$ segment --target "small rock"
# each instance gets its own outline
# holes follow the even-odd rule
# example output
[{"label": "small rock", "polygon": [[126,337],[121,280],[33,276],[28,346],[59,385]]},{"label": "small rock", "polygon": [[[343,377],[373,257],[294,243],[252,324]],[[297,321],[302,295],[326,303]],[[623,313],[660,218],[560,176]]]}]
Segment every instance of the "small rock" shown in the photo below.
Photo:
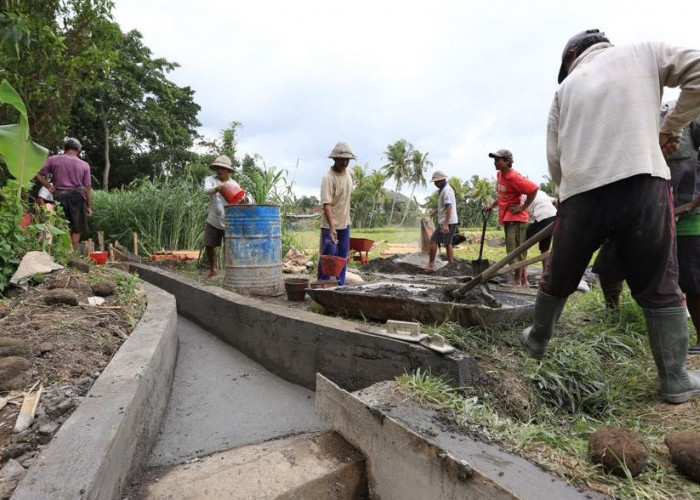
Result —
[{"label": "small rock", "polygon": [[44,342],[46,343],[42,343],[37,347],[37,351],[42,355],[55,349],[55,347],[52,343]]},{"label": "small rock", "polygon": [[74,258],[69,259],[68,263],[68,267],[73,268],[85,273],[90,273],[90,268],[89,264],[82,260],[74,257]]},{"label": "small rock", "polygon": [[2,468],[0,471],[0,476],[4,481],[4,486],[10,493],[14,490],[26,473],[26,469],[17,461],[13,459],[9,459],[7,463]]},{"label": "small rock", "polygon": [[23,389],[29,383],[31,374],[30,372],[31,364],[26,358],[15,356],[0,358],[0,392],[6,392]]},{"label": "small rock", "polygon": [[78,298],[75,292],[69,289],[62,288],[58,288],[49,291],[44,294],[43,299],[45,303],[49,305],[58,304],[65,304],[73,306],[78,306]]},{"label": "small rock", "polygon": [[27,343],[19,339],[7,337],[0,337],[0,358],[12,356],[24,356],[31,353],[31,349]]},{"label": "small rock", "polygon": [[92,292],[96,295],[102,297],[106,297],[110,296],[114,294],[117,288],[115,283],[110,281],[101,281],[91,285]]},{"label": "small rock", "polygon": [[34,450],[35,446],[30,443],[24,442],[16,443],[9,447],[3,452],[2,456],[2,460],[14,459]]},{"label": "small rock", "polygon": [[602,465],[605,471],[621,477],[626,477],[623,467],[625,465],[633,477],[639,475],[644,468],[649,455],[648,449],[640,436],[636,433],[628,429],[613,427],[605,427],[594,432],[589,439],[588,455],[592,463]]},{"label": "small rock", "polygon": [[0,318],[3,318],[9,314],[11,310],[11,307],[9,303],[5,302],[0,302]]},{"label": "small rock", "polygon": [[64,399],[54,406],[46,408],[46,414],[51,418],[57,418],[64,414],[75,407],[75,401],[72,399]]},{"label": "small rock", "polygon": [[700,484],[700,433],[688,431],[681,431],[668,434],[665,438],[665,442],[669,449],[672,461],[679,471],[695,482]]},{"label": "small rock", "polygon": [[346,271],[346,285],[356,285],[363,284],[364,282],[363,278],[357,274],[354,273],[349,271]]}]

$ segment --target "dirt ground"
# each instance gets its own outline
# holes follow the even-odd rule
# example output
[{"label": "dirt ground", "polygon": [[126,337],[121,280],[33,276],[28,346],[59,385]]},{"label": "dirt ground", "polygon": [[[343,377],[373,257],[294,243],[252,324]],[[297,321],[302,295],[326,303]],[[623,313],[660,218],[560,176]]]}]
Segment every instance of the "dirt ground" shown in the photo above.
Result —
[{"label": "dirt ground", "polygon": [[[26,291],[18,288],[9,290],[6,299],[0,303],[0,360],[7,371],[9,359],[21,369],[18,376],[8,382],[8,375],[16,372],[0,373],[0,401],[9,394],[12,398],[0,411],[0,469],[9,459],[15,459],[24,467],[30,466],[36,456],[38,447],[47,443],[74,409],[137,323],[145,307],[145,298],[136,285],[136,280],[131,277],[117,277],[112,271],[91,265],[89,273],[67,268],[43,276],[42,282],[33,284]],[[39,386],[43,388],[35,423],[30,429],[18,434],[12,432],[22,403],[22,392]],[[74,292],[79,305],[57,304],[47,305],[47,295],[60,291]],[[104,298],[105,304],[97,306],[88,305],[88,297],[95,297],[97,293],[113,292]],[[14,351],[9,353],[8,344]]]}]

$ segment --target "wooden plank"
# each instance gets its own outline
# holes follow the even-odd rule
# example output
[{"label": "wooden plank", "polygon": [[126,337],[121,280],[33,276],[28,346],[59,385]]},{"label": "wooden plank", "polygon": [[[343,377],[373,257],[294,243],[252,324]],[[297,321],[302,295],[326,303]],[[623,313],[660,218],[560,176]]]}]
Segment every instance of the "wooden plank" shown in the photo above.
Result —
[{"label": "wooden plank", "polygon": [[99,249],[100,253],[105,251],[105,247],[104,232],[102,231],[98,231],[98,239]]},{"label": "wooden plank", "polygon": [[33,421],[43,387],[43,385],[38,388],[37,392],[28,392],[25,397],[13,431],[17,433],[25,430],[30,427]]}]

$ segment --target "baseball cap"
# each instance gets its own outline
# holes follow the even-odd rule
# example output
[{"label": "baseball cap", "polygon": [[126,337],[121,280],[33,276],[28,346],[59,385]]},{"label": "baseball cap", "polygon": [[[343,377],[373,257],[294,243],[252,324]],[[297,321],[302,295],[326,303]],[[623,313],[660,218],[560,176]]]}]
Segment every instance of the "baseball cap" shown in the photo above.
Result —
[{"label": "baseball cap", "polygon": [[558,76],[558,83],[561,83],[565,79],[568,74],[568,69],[565,64],[565,60],[567,55],[570,50],[574,50],[578,56],[589,47],[594,44],[602,42],[609,42],[610,40],[606,37],[605,33],[597,29],[590,29],[578,33],[569,39],[564,48],[562,55],[562,61]]},{"label": "baseball cap", "polygon": [[514,161],[512,153],[509,150],[505,149],[500,149],[495,152],[492,152],[487,155],[491,158],[503,158],[512,162]]}]

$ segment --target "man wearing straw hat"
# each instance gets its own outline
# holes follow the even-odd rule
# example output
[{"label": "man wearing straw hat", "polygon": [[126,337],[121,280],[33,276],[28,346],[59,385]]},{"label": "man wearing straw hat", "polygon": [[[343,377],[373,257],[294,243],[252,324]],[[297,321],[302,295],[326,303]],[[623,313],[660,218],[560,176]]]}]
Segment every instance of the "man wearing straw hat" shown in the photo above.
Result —
[{"label": "man wearing straw hat", "polygon": [[429,262],[423,269],[433,271],[438,248],[439,245],[444,245],[446,250],[448,262],[452,263],[454,259],[453,246],[453,240],[458,224],[458,219],[455,194],[454,191],[447,181],[448,177],[444,172],[439,170],[433,173],[431,180],[439,190],[438,205],[437,216],[438,214],[438,226],[432,234],[430,239],[429,258]]},{"label": "man wearing straw hat", "polygon": [[[356,159],[347,143],[339,141],[328,156],[335,162],[322,178],[320,202],[323,208],[321,219],[321,231],[319,255],[329,255],[341,257],[347,259],[349,250],[350,230],[350,202],[353,185],[353,180],[347,168],[351,159]],[[339,286],[345,285],[346,279],[347,261],[338,277]],[[318,279],[323,280],[329,280],[331,276],[323,275],[319,258]]]},{"label": "man wearing straw hat", "polygon": [[224,154],[216,158],[209,167],[217,173],[204,179],[204,191],[210,198],[208,215],[204,225],[204,243],[207,257],[209,261],[209,268],[208,277],[213,277],[217,275],[216,262],[216,247],[221,246],[225,233],[225,222],[224,199],[221,194],[221,189],[225,186],[229,186],[233,188],[240,188],[239,184],[229,177],[234,170],[230,158]]}]

